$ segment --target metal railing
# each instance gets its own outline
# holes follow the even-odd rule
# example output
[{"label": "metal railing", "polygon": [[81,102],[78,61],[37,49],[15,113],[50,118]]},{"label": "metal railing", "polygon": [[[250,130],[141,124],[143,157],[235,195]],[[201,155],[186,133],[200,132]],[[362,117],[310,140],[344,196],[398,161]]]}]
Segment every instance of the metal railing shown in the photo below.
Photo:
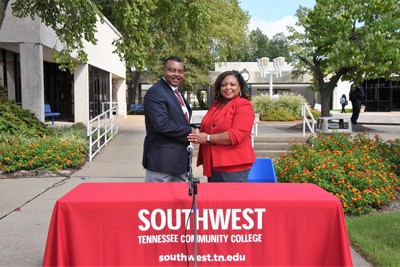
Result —
[{"label": "metal railing", "polygon": [[108,107],[110,104],[111,106],[118,105],[119,107],[119,115],[124,115],[124,118],[127,119],[127,103],[125,102],[102,102],[101,104],[103,113],[104,111],[106,106]]},{"label": "metal railing", "polygon": [[253,125],[251,133],[251,142],[254,149],[254,140],[256,135],[257,137],[258,133],[258,129],[259,115],[257,112],[255,115],[255,119]]},{"label": "metal railing", "polygon": [[97,153],[99,153],[102,148],[107,145],[107,144],[118,132],[118,123],[119,107],[120,106],[116,105],[94,118],[88,121],[87,128],[87,136],[89,136],[89,160],[91,161]]},{"label": "metal railing", "polygon": [[[306,123],[308,127],[308,128],[312,134],[315,134],[315,128],[316,122],[307,104],[308,103],[303,103],[302,106],[301,114],[303,118],[303,137],[305,137]],[[307,117],[308,114],[310,116],[312,121],[312,125],[310,125],[310,123]]]}]

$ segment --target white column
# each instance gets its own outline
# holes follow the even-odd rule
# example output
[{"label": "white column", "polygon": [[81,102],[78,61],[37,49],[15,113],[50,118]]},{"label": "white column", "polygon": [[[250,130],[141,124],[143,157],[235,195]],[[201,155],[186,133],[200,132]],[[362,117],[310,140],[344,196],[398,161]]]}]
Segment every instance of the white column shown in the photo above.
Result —
[{"label": "white column", "polygon": [[21,90],[22,108],[27,109],[35,113],[39,120],[44,121],[44,84],[43,61],[43,48],[41,44],[31,43],[20,43],[20,57],[21,79]]},{"label": "white column", "polygon": [[75,123],[80,122],[84,123],[86,126],[89,119],[89,64],[80,64],[74,72],[74,119]]},{"label": "white column", "polygon": [[117,83],[116,85],[117,93],[117,101],[120,108],[119,113],[121,115],[125,115],[125,119],[126,118],[127,112],[126,93],[126,83],[125,79],[121,79],[123,78],[119,79],[116,79]]}]

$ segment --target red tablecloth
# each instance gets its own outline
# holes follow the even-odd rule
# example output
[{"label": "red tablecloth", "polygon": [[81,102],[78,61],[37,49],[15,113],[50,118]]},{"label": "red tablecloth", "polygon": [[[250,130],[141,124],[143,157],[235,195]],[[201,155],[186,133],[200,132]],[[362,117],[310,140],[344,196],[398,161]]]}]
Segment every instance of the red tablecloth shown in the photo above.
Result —
[{"label": "red tablecloth", "polygon": [[[351,256],[344,217],[340,202],[337,198],[315,185],[309,184],[268,184],[246,183],[242,184],[226,183],[205,183],[198,186],[197,204],[198,208],[197,254],[198,266],[352,266]],[[82,183],[56,202],[49,231],[43,266],[186,266],[186,246],[184,240],[188,240],[189,255],[193,255],[193,213],[189,219],[189,228],[185,236],[186,215],[191,208],[193,198],[188,196],[185,183]]]}]

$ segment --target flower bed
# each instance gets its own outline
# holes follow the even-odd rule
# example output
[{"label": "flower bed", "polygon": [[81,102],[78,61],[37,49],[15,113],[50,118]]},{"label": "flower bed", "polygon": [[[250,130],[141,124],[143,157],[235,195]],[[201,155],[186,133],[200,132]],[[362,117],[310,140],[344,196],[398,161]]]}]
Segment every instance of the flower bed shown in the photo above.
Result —
[{"label": "flower bed", "polygon": [[399,177],[400,155],[400,138],[393,141],[384,141],[377,135],[373,140],[366,134],[359,134],[353,137],[347,134],[335,133],[329,136],[319,134],[311,139],[310,143],[292,144],[291,151],[275,161],[275,165],[278,182],[307,183],[313,183],[328,191],[340,199],[345,213],[354,214],[362,214],[370,212],[382,206],[395,199],[395,191],[400,189]]},{"label": "flower bed", "polygon": [[4,136],[0,138],[0,171],[5,173],[14,172],[18,170],[34,170],[38,171],[43,170],[48,170],[55,171],[67,168],[80,166],[85,162],[87,147],[88,149],[87,141],[85,138],[78,136],[71,136],[71,138],[67,138],[62,136],[50,136],[50,135],[40,138],[28,138],[16,135],[12,136]]}]

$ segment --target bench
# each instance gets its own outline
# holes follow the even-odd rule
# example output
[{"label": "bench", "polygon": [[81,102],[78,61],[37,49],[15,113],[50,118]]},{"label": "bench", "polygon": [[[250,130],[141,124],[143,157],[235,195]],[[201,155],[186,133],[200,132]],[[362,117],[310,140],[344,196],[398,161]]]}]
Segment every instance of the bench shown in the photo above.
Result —
[{"label": "bench", "polygon": [[335,131],[336,132],[343,133],[343,132],[351,134],[352,132],[352,127],[351,123],[350,118],[338,117],[321,117],[317,119],[316,131],[317,133],[321,132],[326,135],[328,135],[334,132]]},{"label": "bench", "polygon": [[144,107],[143,104],[131,104],[131,106],[130,110],[133,111],[134,111],[134,115],[135,115],[135,111],[144,111]]},{"label": "bench", "polygon": [[53,112],[52,113],[51,108],[49,104],[45,104],[45,117],[52,117],[52,125],[54,125],[54,118],[55,116],[59,116],[61,114],[57,112]]}]

